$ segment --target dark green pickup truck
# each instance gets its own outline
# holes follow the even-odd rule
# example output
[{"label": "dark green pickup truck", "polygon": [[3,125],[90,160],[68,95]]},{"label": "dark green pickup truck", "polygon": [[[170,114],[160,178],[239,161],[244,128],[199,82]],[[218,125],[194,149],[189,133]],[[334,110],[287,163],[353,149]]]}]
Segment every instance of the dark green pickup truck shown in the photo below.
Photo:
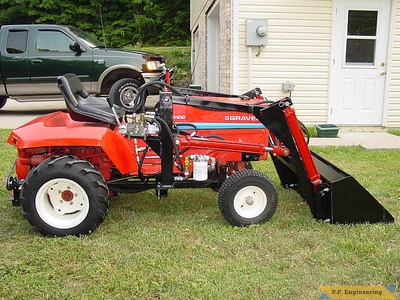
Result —
[{"label": "dark green pickup truck", "polygon": [[61,100],[62,96],[56,85],[58,76],[68,73],[74,73],[79,76],[85,88],[90,94],[105,95],[109,93],[111,86],[115,83],[113,90],[119,92],[120,104],[125,104],[129,107],[132,95],[140,85],[160,73],[164,60],[162,56],[140,51],[107,48],[105,44],[98,41],[86,33],[74,27],[54,25],[5,25],[0,28],[0,109],[4,106],[8,98],[22,102],[27,101],[38,101]]}]

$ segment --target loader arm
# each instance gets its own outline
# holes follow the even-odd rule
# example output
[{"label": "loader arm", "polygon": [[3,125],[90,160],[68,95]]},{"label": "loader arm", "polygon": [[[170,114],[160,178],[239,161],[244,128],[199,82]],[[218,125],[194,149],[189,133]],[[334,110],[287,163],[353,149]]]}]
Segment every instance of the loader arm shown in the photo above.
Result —
[{"label": "loader arm", "polygon": [[240,103],[232,103],[220,101],[174,96],[173,103],[182,104],[216,110],[228,110],[252,113],[289,151],[291,155],[282,155],[274,152],[275,147],[271,147],[272,159],[282,184],[286,188],[294,188],[308,204],[313,215],[316,219],[334,223],[346,224],[361,223],[394,222],[393,216],[362,186],[350,175],[316,154],[310,151],[301,131],[294,109],[291,108],[292,102],[290,98],[284,98],[267,106],[263,105]]}]

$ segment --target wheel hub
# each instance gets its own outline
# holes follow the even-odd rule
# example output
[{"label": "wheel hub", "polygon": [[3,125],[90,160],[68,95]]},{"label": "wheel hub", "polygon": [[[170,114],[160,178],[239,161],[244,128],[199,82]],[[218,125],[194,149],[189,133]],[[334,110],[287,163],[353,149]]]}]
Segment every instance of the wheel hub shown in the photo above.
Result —
[{"label": "wheel hub", "polygon": [[264,191],[260,188],[256,186],[251,185],[245,187],[238,191],[234,199],[234,205],[236,213],[240,216],[244,218],[255,218],[259,216],[264,210],[267,205],[268,200],[266,195]]},{"label": "wheel hub", "polygon": [[87,196],[85,192],[79,185],[72,181],[65,179],[55,179],[48,182],[43,188],[43,195],[46,195],[47,202],[49,205],[48,207],[45,203],[41,203],[46,211],[47,213],[59,216],[71,215],[71,219],[73,214],[78,214],[82,211],[87,211],[88,207]]},{"label": "wheel hub", "polygon": [[69,202],[73,200],[74,196],[74,194],[69,190],[65,190],[61,192],[61,199],[66,202]]},{"label": "wheel hub", "polygon": [[249,196],[248,195],[245,199],[246,204],[249,205],[253,205],[254,204],[254,200],[253,197]]},{"label": "wheel hub", "polygon": [[135,93],[131,90],[126,90],[122,95],[122,102],[127,105],[132,104],[130,103],[134,100],[135,96]]}]

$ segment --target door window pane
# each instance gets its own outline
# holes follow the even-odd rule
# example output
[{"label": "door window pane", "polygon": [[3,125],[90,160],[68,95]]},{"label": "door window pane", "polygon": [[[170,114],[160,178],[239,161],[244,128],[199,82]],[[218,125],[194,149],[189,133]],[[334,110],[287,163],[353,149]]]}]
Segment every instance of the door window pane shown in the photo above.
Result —
[{"label": "door window pane", "polygon": [[348,15],[348,23],[347,34],[353,36],[374,36],[376,35],[378,11],[363,11],[349,10]]},{"label": "door window pane", "polygon": [[345,61],[347,65],[352,63],[373,65],[375,61],[376,34],[377,28],[378,12],[374,11],[348,10],[346,50]]},{"label": "door window pane", "polygon": [[12,54],[17,54],[24,53],[26,50],[28,31],[26,30],[18,30],[14,31],[10,31],[7,37],[6,52]]},{"label": "door window pane", "polygon": [[39,30],[38,32],[36,44],[36,49],[39,51],[63,52],[71,52],[69,45],[74,41],[63,33],[58,31],[46,30]]},{"label": "door window pane", "polygon": [[346,49],[346,63],[364,63],[373,64],[375,55],[375,40],[359,39],[348,39]]}]

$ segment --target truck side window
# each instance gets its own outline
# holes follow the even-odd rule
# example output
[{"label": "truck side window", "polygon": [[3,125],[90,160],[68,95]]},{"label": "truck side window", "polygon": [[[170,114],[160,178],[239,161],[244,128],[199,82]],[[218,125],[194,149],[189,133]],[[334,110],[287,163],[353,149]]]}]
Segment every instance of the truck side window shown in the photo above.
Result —
[{"label": "truck side window", "polygon": [[28,31],[26,30],[10,30],[7,37],[6,51],[10,54],[18,54],[23,53],[26,51],[27,45],[27,41]]},{"label": "truck side window", "polygon": [[63,52],[73,52],[69,49],[69,45],[74,41],[63,33],[59,31],[49,30],[39,30],[37,35],[36,48],[37,51]]}]

